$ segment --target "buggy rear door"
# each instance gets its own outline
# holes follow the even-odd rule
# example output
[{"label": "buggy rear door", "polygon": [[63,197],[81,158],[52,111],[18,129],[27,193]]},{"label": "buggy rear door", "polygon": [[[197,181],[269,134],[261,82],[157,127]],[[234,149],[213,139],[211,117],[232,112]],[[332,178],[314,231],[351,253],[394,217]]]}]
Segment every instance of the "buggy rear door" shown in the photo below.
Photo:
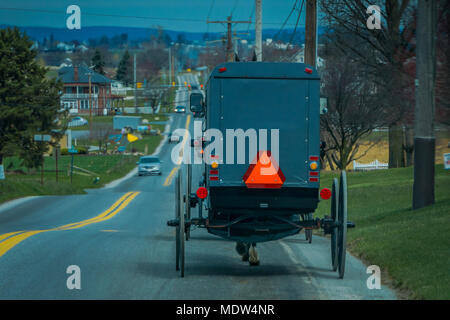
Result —
[{"label": "buggy rear door", "polygon": [[[220,85],[221,104],[220,109],[220,129],[226,141],[226,128],[235,130],[239,128],[246,130],[252,129],[259,133],[260,129],[267,129],[267,149],[272,151],[271,130],[279,129],[279,159],[278,164],[286,179],[284,186],[303,186],[307,184],[308,174],[307,165],[309,134],[309,109],[307,94],[309,90],[309,81],[300,79],[246,78],[221,78]],[[220,169],[220,185],[231,186],[244,186],[242,179],[253,159],[249,159],[249,139],[245,138],[245,164],[237,164],[237,139],[234,140],[234,164],[221,164]],[[224,140],[223,159],[227,159],[227,148]],[[261,142],[258,135],[258,151],[264,151],[260,149]]]}]

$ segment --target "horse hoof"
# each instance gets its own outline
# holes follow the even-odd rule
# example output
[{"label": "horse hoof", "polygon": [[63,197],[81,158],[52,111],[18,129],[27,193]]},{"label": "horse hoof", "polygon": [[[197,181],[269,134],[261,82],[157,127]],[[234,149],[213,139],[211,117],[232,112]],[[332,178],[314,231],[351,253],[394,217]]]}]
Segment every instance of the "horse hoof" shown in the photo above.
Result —
[{"label": "horse hoof", "polygon": [[256,250],[252,245],[249,250],[249,261],[250,265],[254,266],[259,265],[259,261],[258,256]]},{"label": "horse hoof", "polygon": [[248,254],[244,254],[243,256],[242,254],[242,261],[249,261],[249,255]]}]

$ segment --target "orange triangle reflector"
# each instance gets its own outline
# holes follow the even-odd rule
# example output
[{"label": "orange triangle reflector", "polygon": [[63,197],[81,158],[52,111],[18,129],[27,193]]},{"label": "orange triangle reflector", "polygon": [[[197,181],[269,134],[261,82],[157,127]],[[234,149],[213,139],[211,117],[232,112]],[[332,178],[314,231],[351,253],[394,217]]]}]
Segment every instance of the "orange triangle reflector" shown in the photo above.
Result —
[{"label": "orange triangle reflector", "polygon": [[275,161],[271,156],[270,151],[261,151],[256,157],[244,175],[243,180],[248,188],[281,188],[281,187],[285,181],[285,177],[280,169],[278,165]]}]

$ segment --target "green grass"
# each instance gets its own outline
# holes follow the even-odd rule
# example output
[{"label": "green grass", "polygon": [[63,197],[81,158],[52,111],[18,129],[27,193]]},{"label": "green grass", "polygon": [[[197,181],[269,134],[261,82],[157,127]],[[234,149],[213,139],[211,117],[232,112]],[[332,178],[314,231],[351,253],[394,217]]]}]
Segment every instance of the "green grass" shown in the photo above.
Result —
[{"label": "green grass", "polygon": [[[44,185],[41,187],[41,171],[29,172],[24,168],[19,167],[20,161],[16,158],[5,158],[4,164],[6,169],[12,161],[16,172],[6,172],[6,180],[0,180],[0,203],[21,197],[39,195],[53,195],[76,194],[84,193],[84,189],[89,188],[98,188],[109,182],[119,178],[123,176],[136,166],[137,156],[108,155],[96,156],[74,155],[74,165],[95,173],[94,177],[74,174],[72,184],[70,182],[69,169],[71,156],[60,156],[58,162],[58,169],[63,171],[58,173],[58,183],[56,183],[56,173],[49,170],[55,170],[55,161],[54,157],[45,157],[44,174]],[[96,175],[101,179],[97,184],[93,182]],[[21,169],[24,173],[18,173]]]},{"label": "green grass", "polygon": [[[368,263],[380,266],[385,282],[398,289],[402,297],[421,299],[450,299],[450,172],[444,170],[442,165],[436,165],[435,194],[436,203],[432,206],[412,211],[412,196],[413,168],[392,169],[368,172],[348,172],[348,205],[349,219],[357,224],[355,229],[349,229],[348,236],[348,246],[350,251]],[[321,182],[322,187],[331,187],[332,177],[337,177],[337,173],[323,172]],[[330,201],[321,201],[318,210],[318,217],[329,213]]]}]

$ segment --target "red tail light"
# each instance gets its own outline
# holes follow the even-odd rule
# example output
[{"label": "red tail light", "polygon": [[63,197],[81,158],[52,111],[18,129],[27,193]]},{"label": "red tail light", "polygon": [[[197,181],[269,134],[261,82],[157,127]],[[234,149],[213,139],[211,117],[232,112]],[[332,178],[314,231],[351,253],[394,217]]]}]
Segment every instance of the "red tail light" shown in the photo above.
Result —
[{"label": "red tail light", "polygon": [[227,70],[226,67],[221,67],[223,68],[219,68],[219,72],[221,73],[226,71]]},{"label": "red tail light", "polygon": [[209,180],[214,181],[218,181],[218,176],[211,176],[210,175]]},{"label": "red tail light", "polygon": [[311,68],[307,68],[306,66],[305,71],[306,73],[311,74],[312,74],[312,69]]},{"label": "red tail light", "polygon": [[206,198],[208,194],[208,190],[204,187],[199,187],[196,192],[197,197],[201,199],[205,199]]},{"label": "red tail light", "polygon": [[320,192],[320,197],[325,200],[327,200],[331,197],[332,193],[330,189],[328,188],[323,188]]}]

